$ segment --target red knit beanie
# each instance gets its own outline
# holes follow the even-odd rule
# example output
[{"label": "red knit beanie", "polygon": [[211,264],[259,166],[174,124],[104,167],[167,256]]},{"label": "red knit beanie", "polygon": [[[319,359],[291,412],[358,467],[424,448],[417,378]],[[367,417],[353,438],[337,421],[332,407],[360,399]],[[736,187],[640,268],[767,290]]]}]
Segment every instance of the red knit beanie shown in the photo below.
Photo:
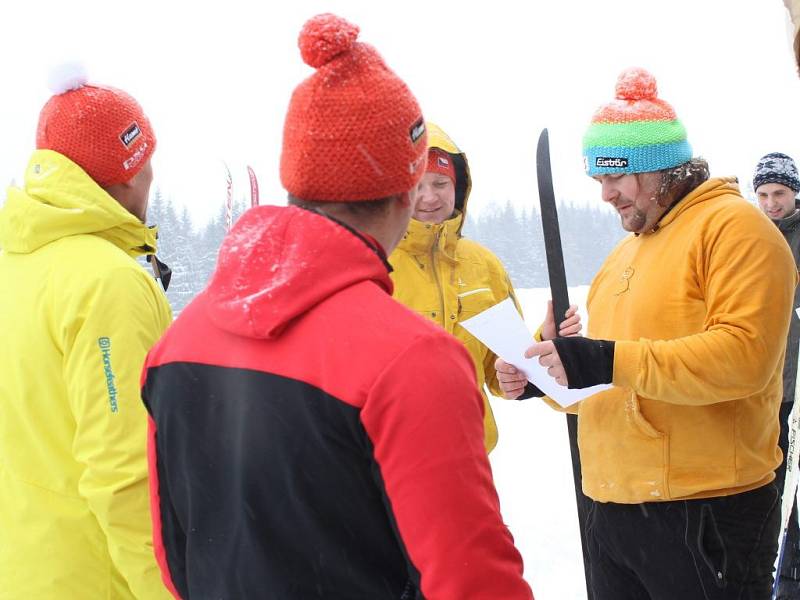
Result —
[{"label": "red knit beanie", "polygon": [[447,176],[455,183],[456,177],[454,164],[451,156],[446,152],[437,148],[430,148],[428,152],[426,171],[436,173]]},{"label": "red knit beanie", "polygon": [[117,89],[86,84],[85,73],[66,74],[61,80],[51,82],[54,94],[41,110],[37,131],[36,143],[37,149],[49,149],[64,155],[80,166],[93,180],[103,187],[130,181],[145,164],[155,149],[156,139],[149,121],[139,104],[129,94]]},{"label": "red knit beanie", "polygon": [[315,201],[359,201],[379,199],[408,191],[416,185],[424,172],[427,138],[423,116],[416,100],[405,84],[386,65],[373,47],[356,41],[359,28],[332,14],[321,14],[307,21],[298,37],[302,60],[318,70],[301,83],[293,93],[285,120],[280,170],[282,184],[289,193],[300,199]]}]

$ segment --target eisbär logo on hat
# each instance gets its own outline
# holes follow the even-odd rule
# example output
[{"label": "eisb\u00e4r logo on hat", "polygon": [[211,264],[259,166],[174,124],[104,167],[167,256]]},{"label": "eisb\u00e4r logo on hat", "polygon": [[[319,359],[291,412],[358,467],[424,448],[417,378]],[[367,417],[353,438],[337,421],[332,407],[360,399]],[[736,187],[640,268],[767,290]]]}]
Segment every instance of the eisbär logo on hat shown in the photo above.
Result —
[{"label": "eisb\u00e4r logo on hat", "polygon": [[36,142],[37,148],[52,150],[64,155],[78,165],[96,182],[103,187],[126,182],[136,175],[155,150],[156,139],[150,123],[139,104],[127,92],[114,88],[90,84],[82,65],[68,62],[51,73],[50,86],[54,94],[43,107],[39,119]]}]

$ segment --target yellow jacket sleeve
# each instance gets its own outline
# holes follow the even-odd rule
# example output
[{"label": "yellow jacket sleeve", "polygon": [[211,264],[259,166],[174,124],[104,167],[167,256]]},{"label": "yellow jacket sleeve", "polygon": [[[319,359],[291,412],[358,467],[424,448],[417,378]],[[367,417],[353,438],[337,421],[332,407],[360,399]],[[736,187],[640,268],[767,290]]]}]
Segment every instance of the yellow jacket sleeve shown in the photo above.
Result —
[{"label": "yellow jacket sleeve", "polygon": [[139,395],[139,377],[146,354],[170,322],[166,302],[161,302],[146,275],[134,268],[118,268],[103,274],[89,292],[79,317],[64,326],[64,372],[70,406],[76,423],[73,451],[75,457],[85,468],[79,482],[79,493],[84,497],[107,538],[109,553],[116,567],[126,580],[134,596],[145,599],[172,598],[162,583],[153,551],[146,454],[146,412]]}]

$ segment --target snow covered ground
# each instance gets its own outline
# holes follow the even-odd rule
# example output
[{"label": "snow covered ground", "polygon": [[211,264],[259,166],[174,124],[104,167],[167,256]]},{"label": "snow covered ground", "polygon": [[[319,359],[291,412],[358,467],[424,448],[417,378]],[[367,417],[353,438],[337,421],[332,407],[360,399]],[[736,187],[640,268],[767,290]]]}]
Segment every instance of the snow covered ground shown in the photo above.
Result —
[{"label": "snow covered ground", "polygon": [[[586,595],[565,417],[536,399],[519,402],[492,398],[491,403],[499,430],[499,443],[490,458],[504,518],[525,561],[525,578],[530,584],[537,600],[585,600]],[[523,289],[517,291],[529,328],[535,329],[543,317],[549,293],[549,289]],[[570,287],[570,302],[577,304],[586,330],[585,299],[589,286]]]}]

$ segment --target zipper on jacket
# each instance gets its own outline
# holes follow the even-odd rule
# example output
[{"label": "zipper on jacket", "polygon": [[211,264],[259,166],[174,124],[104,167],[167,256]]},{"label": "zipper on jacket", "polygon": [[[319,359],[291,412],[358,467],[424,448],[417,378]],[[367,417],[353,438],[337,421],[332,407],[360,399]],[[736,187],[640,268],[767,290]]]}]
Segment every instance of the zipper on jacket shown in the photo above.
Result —
[{"label": "zipper on jacket", "polygon": [[440,319],[442,326],[446,329],[447,325],[447,321],[445,318],[445,305],[444,294],[438,272],[438,261],[437,257],[438,249],[438,244],[441,234],[442,229],[440,228],[435,233],[433,244],[431,248],[431,263],[435,281],[439,292],[440,306]]}]

